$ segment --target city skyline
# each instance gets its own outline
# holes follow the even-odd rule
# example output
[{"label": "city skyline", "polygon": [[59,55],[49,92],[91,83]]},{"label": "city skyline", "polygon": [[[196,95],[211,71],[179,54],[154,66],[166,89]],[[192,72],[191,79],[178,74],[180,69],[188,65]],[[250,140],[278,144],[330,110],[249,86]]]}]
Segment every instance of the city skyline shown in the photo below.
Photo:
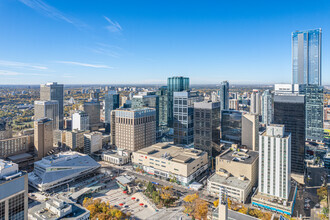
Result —
[{"label": "city skyline", "polygon": [[330,37],[328,33],[329,27],[327,21],[330,15],[330,4],[323,0],[311,5],[306,1],[292,1],[288,2],[280,1],[271,4],[259,1],[253,2],[219,3],[203,4],[199,2],[184,2],[169,4],[152,4],[146,1],[141,3],[130,1],[126,3],[101,1],[97,5],[87,0],[79,3],[61,0],[54,2],[47,0],[21,0],[13,1],[5,0],[0,3],[1,16],[0,23],[3,33],[0,37],[0,77],[3,84],[39,84],[51,81],[67,84],[165,84],[168,76],[182,75],[191,78],[191,84],[218,84],[226,79],[232,84],[258,84],[291,83],[292,69],[291,49],[292,51],[291,32],[322,28],[322,59],[323,85],[330,85],[330,79],[328,74],[330,67],[327,63]]}]

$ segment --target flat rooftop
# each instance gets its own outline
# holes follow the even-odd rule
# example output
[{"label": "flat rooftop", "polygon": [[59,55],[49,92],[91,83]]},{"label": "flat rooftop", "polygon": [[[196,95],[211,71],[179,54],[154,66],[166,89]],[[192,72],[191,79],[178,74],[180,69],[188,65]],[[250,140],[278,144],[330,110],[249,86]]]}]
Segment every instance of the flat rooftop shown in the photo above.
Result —
[{"label": "flat rooftop", "polygon": [[221,160],[228,160],[246,164],[251,164],[256,160],[258,159],[259,155],[260,154],[256,151],[247,150],[243,149],[235,150],[228,149],[228,150],[224,152],[219,156]]},{"label": "flat rooftop", "polygon": [[228,176],[230,177],[220,175],[216,173],[215,173],[208,179],[210,182],[214,182],[218,184],[224,185],[230,187],[232,187],[244,190],[250,185],[251,181],[247,179],[243,180],[237,179],[239,178],[232,176]]}]

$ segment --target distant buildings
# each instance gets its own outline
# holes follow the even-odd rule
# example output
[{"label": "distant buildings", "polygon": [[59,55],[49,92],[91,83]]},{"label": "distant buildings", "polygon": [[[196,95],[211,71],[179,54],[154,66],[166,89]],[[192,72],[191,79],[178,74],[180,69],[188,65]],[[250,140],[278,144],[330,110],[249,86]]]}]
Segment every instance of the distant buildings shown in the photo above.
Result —
[{"label": "distant buildings", "polygon": [[141,149],[137,151],[132,153],[132,162],[134,167],[142,169],[149,174],[158,177],[166,179],[171,179],[175,181],[180,184],[187,186],[198,178],[202,178],[206,171],[208,167],[208,157],[207,153],[199,150],[191,149],[185,149],[181,147],[176,146],[169,143],[158,143],[151,146]]},{"label": "distant buildings", "polygon": [[91,154],[102,149],[102,133],[98,132],[92,132],[90,133],[85,133],[84,136],[84,153],[87,154]]},{"label": "distant buildings", "polygon": [[149,108],[140,108],[138,109],[119,109],[112,111],[112,119],[111,132],[112,144],[119,148],[124,149],[131,151],[136,151],[143,148],[153,145],[156,141],[156,110]]},{"label": "distant buildings", "polygon": [[42,118],[35,121],[34,122],[34,144],[35,150],[34,148],[35,153],[37,156],[38,160],[42,159],[42,157],[45,157],[49,151],[53,149],[53,123],[52,119],[46,118]]},{"label": "distant buildings", "polygon": [[265,90],[262,95],[261,98],[261,109],[262,123],[266,125],[268,125],[272,123],[273,121],[273,109],[274,111],[273,102],[273,96],[270,91],[271,90]]},{"label": "distant buildings", "polygon": [[239,100],[235,99],[229,99],[229,109],[232,110],[239,110]]},{"label": "distant buildings", "polygon": [[253,114],[243,114],[242,119],[242,131],[241,144],[244,145],[249,149],[254,151],[258,151],[259,149],[259,115]]},{"label": "distant buildings", "polygon": [[83,111],[76,111],[76,112],[72,114],[72,130],[77,130],[82,131],[89,130],[89,118],[88,114]]},{"label": "distant buildings", "polygon": [[90,100],[92,101],[86,102],[83,105],[83,110],[89,117],[89,130],[94,131],[98,130],[101,125],[100,118],[100,102],[99,102],[95,100]]},{"label": "distant buildings", "polygon": [[29,184],[30,185],[40,191],[45,191],[53,189],[57,187],[62,186],[79,178],[89,175],[97,170],[100,166],[96,161],[87,155],[76,152],[65,152],[45,157],[41,160],[34,163],[34,171],[28,174]]},{"label": "distant buildings", "polygon": [[209,102],[203,101],[205,102],[195,102],[194,105],[194,148],[206,151],[211,158],[217,155],[216,146],[220,146],[220,102]]},{"label": "distant buildings", "polygon": [[0,121],[0,140],[5,139],[12,138],[12,129],[7,127],[6,124],[6,122],[4,121]]},{"label": "distant buildings", "polygon": [[207,189],[209,194],[214,196],[218,196],[220,188],[226,190],[228,197],[240,202],[245,203],[249,195],[253,189],[256,185],[258,180],[258,152],[244,149],[238,149],[236,145],[232,145],[234,146],[221,154],[216,158],[216,172],[212,176],[208,178],[207,185]]},{"label": "distant buildings", "polygon": [[11,219],[28,220],[28,181],[27,174],[22,172],[18,170],[18,165],[14,163],[0,159],[0,219],[3,220]]},{"label": "distant buildings", "polygon": [[107,91],[109,92],[105,94],[104,104],[105,116],[105,130],[106,132],[110,132],[111,121],[111,117],[110,115],[111,111],[116,109],[119,108],[119,94],[115,91]]},{"label": "distant buildings", "polygon": [[218,94],[220,98],[221,110],[229,110],[229,82],[227,81],[223,81],[222,83],[221,81],[220,90],[219,89]]},{"label": "distant buildings", "polygon": [[40,85],[40,100],[43,101],[49,101],[53,100],[54,101],[58,101],[59,121],[59,129],[63,129],[63,121],[64,115],[63,110],[64,112],[63,105],[64,99],[63,84],[58,84],[55,82],[51,83],[49,83],[42,85]]},{"label": "distant buildings", "polygon": [[167,127],[168,125],[168,117],[169,119],[168,113],[169,115],[168,106],[169,104],[168,99],[169,101],[168,95],[168,91],[167,86],[163,86],[159,88],[159,89],[156,93],[156,94],[159,98],[159,126],[163,127]]},{"label": "distant buildings", "polygon": [[261,102],[259,90],[254,89],[251,94],[250,112],[251,114],[255,114],[260,115],[261,113]]}]

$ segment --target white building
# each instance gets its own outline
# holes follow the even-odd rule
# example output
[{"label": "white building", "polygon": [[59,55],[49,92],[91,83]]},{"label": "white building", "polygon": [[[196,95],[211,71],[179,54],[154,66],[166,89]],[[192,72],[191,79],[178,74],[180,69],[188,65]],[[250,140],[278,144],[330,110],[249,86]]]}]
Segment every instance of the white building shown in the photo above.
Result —
[{"label": "white building", "polygon": [[272,124],[267,127],[265,132],[260,136],[259,145],[260,143],[259,150],[259,193],[273,196],[284,199],[288,199],[291,185],[290,183],[291,179],[291,134],[285,132],[285,125],[280,125]]},{"label": "white building", "polygon": [[93,153],[102,149],[102,133],[98,132],[92,132],[90,133],[84,134],[84,152],[85,154],[89,154]]},{"label": "white building", "polygon": [[40,191],[45,191],[50,190],[56,187],[64,185],[77,179],[92,173],[101,166],[93,159],[87,155],[76,152],[69,152],[71,151],[45,157],[41,160],[34,163],[34,171],[28,174],[29,184]]},{"label": "white building", "polygon": [[250,109],[250,113],[255,114],[256,114],[260,115],[261,113],[261,102],[259,90],[254,89],[252,92],[251,97]]},{"label": "white building", "polygon": [[83,111],[76,111],[72,116],[72,130],[78,129],[76,130],[82,131],[89,130],[89,118],[88,114]]},{"label": "white building", "polygon": [[268,125],[272,123],[273,119],[273,98],[271,93],[270,90],[265,90],[262,95],[261,100],[261,107],[262,123]]},{"label": "white building", "polygon": [[119,149],[121,150],[113,151],[109,151],[102,153],[101,157],[103,161],[105,161],[114,164],[119,165],[123,165],[129,163],[130,159],[130,153],[128,151]]}]

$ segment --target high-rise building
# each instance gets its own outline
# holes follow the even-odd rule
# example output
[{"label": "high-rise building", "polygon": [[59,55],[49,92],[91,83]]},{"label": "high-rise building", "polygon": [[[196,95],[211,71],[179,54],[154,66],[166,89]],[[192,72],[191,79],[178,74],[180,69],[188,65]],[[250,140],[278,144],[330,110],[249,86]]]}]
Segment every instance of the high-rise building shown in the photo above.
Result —
[{"label": "high-rise building", "polygon": [[35,150],[34,150],[38,160],[42,159],[42,157],[45,157],[49,151],[53,149],[53,123],[52,119],[46,118],[42,118],[35,121],[34,122],[34,142]]},{"label": "high-rise building", "polygon": [[100,118],[100,108],[101,108],[100,104],[101,103],[94,100],[90,100],[89,102],[85,102],[83,105],[83,110],[89,117],[89,130],[94,131],[98,130],[101,125]]},{"label": "high-rise building", "polygon": [[27,173],[20,172],[18,165],[9,161],[5,161],[0,159],[0,220],[28,220],[28,177]]},{"label": "high-rise building", "polygon": [[173,125],[173,93],[176,92],[186,91],[189,90],[189,78],[187,77],[180,76],[176,76],[174,77],[169,77],[167,81],[168,97],[168,122],[170,127],[174,126]]},{"label": "high-rise building", "polygon": [[222,110],[221,113],[221,140],[228,142],[237,144],[241,145],[242,127],[242,112],[234,110]]},{"label": "high-rise building", "polygon": [[313,29],[315,30],[303,31],[297,31],[292,33],[292,84],[303,84],[316,85],[321,86],[322,82],[321,73],[321,43],[322,33],[321,29]]},{"label": "high-rise building", "polygon": [[149,108],[141,108],[137,109],[121,109],[113,110],[111,114],[113,120],[111,123],[111,134],[112,144],[119,148],[128,150],[133,152],[138,150],[155,144],[156,140],[156,110]]},{"label": "high-rise building", "polygon": [[74,130],[70,131],[66,131],[65,138],[66,138],[65,142],[66,146],[73,150],[76,150],[82,152],[84,148],[84,134],[89,133],[89,131],[85,131]]},{"label": "high-rise building", "polygon": [[222,83],[221,81],[220,90],[219,89],[218,94],[220,98],[221,110],[228,110],[229,108],[229,82],[227,81],[223,81]]},{"label": "high-rise building", "polygon": [[[306,123],[305,116],[306,112],[305,107],[305,96],[299,94],[298,86],[291,86],[291,92],[289,92],[290,88],[289,86],[286,90],[286,84],[282,90],[280,85],[275,85],[274,108],[274,123],[279,124],[285,125],[285,131],[291,133],[291,169],[292,173],[300,174],[304,174],[304,170],[305,164],[304,165],[305,151],[305,133]],[[284,92],[278,92],[280,91],[286,91]]]},{"label": "high-rise building", "polygon": [[110,132],[111,116],[110,114],[112,110],[119,108],[119,94],[115,91],[109,91],[105,96],[104,106],[105,114],[105,130],[106,132]]},{"label": "high-rise building", "polygon": [[59,129],[63,129],[63,119],[64,115],[63,111],[64,111],[63,105],[64,99],[63,84],[58,84],[55,82],[51,83],[48,83],[40,86],[40,100],[44,101],[48,101],[53,100],[58,101],[59,117]]},{"label": "high-rise building", "polygon": [[35,120],[37,120],[43,118],[48,118],[52,119],[53,126],[53,130],[55,130],[59,129],[59,104],[57,100],[51,100],[49,101],[35,101],[34,104],[34,114]]},{"label": "high-rise building", "polygon": [[167,86],[164,86],[160,87],[156,94],[159,98],[159,126],[166,127],[168,126],[168,113],[169,115],[168,108],[168,93]]},{"label": "high-rise building", "polygon": [[265,90],[262,95],[261,98],[261,109],[262,123],[266,125],[268,125],[272,123],[273,119],[273,96],[270,91],[271,90]]},{"label": "high-rise building", "polygon": [[209,156],[213,157],[217,156],[217,152],[215,147],[220,145],[220,102],[209,102],[203,101],[205,102],[195,102],[194,105],[194,148],[202,150],[207,151]]},{"label": "high-rise building", "polygon": [[102,149],[102,133],[98,132],[90,132],[92,133],[88,133],[84,134],[84,153],[87,154],[91,154]]},{"label": "high-rise building", "polygon": [[174,144],[178,145],[179,144],[188,145],[193,143],[194,139],[194,105],[193,107],[194,102],[199,102],[204,99],[195,91],[184,91],[182,92],[174,92],[173,97],[173,114],[174,126],[173,124],[174,132]]},{"label": "high-rise building", "polygon": [[72,130],[78,129],[76,130],[82,131],[89,130],[89,118],[88,114],[87,114],[83,111],[76,111],[76,112],[72,114]]},{"label": "high-rise building", "polygon": [[259,116],[255,114],[251,114],[247,113],[248,114],[243,114],[242,119],[242,133],[241,144],[247,146],[247,148],[254,151],[258,151],[259,147]]},{"label": "high-rise building", "polygon": [[229,110],[239,110],[239,100],[237,99],[229,99]]},{"label": "high-rise building", "polygon": [[287,200],[289,196],[291,184],[291,137],[290,133],[285,132],[285,125],[270,124],[260,137],[259,158],[259,192],[267,195],[274,196],[278,198]]},{"label": "high-rise building", "polygon": [[255,114],[261,115],[259,114],[261,114],[261,102],[259,90],[254,89],[251,94],[250,112],[250,113]]}]

